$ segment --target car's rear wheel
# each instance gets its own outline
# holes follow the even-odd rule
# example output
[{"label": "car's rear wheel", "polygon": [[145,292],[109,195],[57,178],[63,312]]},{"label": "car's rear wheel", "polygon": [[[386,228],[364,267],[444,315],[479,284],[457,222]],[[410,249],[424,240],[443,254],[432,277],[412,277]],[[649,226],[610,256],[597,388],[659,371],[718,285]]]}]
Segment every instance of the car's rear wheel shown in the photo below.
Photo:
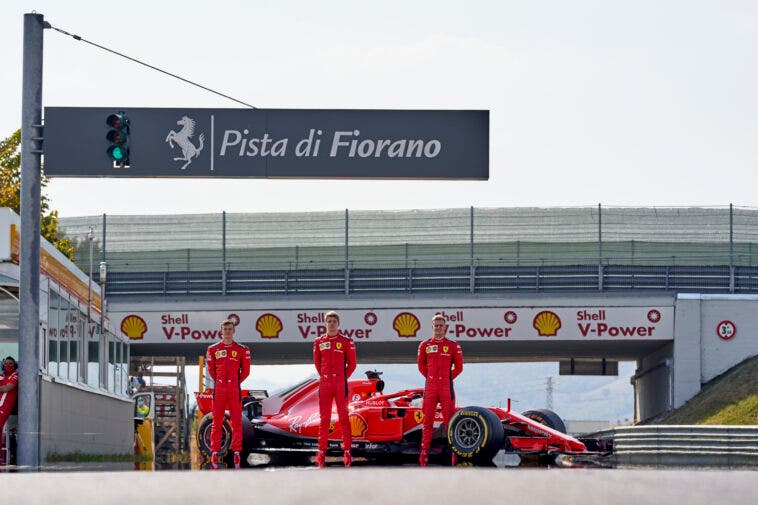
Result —
[{"label": "car's rear wheel", "polygon": [[[197,437],[198,448],[209,458],[212,452],[211,447],[212,414],[208,412],[201,420],[198,426]],[[221,442],[221,448],[220,453],[223,454],[227,451],[231,442],[231,426],[228,417],[225,417],[222,429]]]},{"label": "car's rear wheel", "polygon": [[548,409],[536,409],[524,412],[523,415],[528,418],[532,419],[550,428],[562,433],[566,433],[566,428],[562,419],[554,412]]},{"label": "car's rear wheel", "polygon": [[459,458],[466,460],[483,462],[491,460],[499,450],[503,448],[504,440],[504,431],[501,420],[490,410],[480,407],[464,407],[453,415],[448,425],[448,442],[453,453]]}]

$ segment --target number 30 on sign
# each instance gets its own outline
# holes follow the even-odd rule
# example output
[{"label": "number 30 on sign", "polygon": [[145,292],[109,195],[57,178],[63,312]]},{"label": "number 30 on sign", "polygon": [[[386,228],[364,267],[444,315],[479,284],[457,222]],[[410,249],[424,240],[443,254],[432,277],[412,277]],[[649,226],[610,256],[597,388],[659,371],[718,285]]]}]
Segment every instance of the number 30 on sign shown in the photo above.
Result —
[{"label": "number 30 on sign", "polygon": [[716,328],[716,332],[719,338],[726,340],[730,340],[735,336],[737,331],[736,326],[733,322],[728,320],[724,320],[719,323]]}]

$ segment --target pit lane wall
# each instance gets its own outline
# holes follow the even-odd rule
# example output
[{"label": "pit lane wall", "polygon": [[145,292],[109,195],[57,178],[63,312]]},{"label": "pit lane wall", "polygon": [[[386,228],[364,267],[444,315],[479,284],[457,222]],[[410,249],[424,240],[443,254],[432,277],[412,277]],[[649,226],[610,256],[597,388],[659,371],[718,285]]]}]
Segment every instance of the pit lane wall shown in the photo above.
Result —
[{"label": "pit lane wall", "polygon": [[51,454],[63,455],[77,453],[109,455],[129,453],[133,449],[134,439],[133,402],[129,399],[113,395],[109,396],[61,382],[55,378],[43,378],[40,384],[40,400],[44,408],[40,409],[40,461],[47,461]]}]

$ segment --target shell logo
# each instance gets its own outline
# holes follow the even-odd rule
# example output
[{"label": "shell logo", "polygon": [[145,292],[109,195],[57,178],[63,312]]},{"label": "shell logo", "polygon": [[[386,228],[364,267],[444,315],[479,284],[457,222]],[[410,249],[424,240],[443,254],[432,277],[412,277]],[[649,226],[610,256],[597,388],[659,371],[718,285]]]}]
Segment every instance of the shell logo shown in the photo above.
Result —
[{"label": "shell logo", "polygon": [[355,414],[349,416],[349,421],[351,432],[352,437],[362,437],[367,429],[367,423],[363,417],[359,415]]},{"label": "shell logo", "polygon": [[561,321],[558,315],[551,311],[541,311],[534,317],[533,326],[538,332],[539,336],[556,336],[558,331],[561,327]]},{"label": "shell logo", "polygon": [[256,329],[260,334],[262,338],[277,338],[283,328],[283,325],[280,319],[275,314],[267,313],[260,316],[257,320],[256,325]]},{"label": "shell logo", "polygon": [[142,339],[147,329],[147,325],[143,318],[133,314],[125,317],[122,321],[120,327],[121,331],[131,340],[137,340]]},{"label": "shell logo", "polygon": [[402,312],[395,317],[393,321],[393,329],[397,332],[399,337],[410,338],[416,337],[416,335],[420,327],[419,319],[413,314],[409,312]]}]

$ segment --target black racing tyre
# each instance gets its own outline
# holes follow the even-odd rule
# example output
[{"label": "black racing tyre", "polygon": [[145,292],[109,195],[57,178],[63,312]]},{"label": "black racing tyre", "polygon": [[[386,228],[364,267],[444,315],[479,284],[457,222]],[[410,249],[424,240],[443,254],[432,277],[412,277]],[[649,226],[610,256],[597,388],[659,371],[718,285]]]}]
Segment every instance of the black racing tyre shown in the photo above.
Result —
[{"label": "black racing tyre", "polygon": [[503,448],[505,435],[501,420],[492,411],[481,407],[469,406],[461,409],[451,417],[448,427],[448,443],[453,453],[460,459],[483,462],[491,460],[499,450]]},{"label": "black racing tyre", "polygon": [[243,452],[249,450],[253,443],[255,436],[254,432],[255,432],[254,428],[251,422],[243,413],[242,420],[242,448]]},{"label": "black racing tyre", "polygon": [[[198,447],[203,454],[210,458],[212,452],[211,447],[212,413],[208,413],[200,421],[196,435]],[[225,417],[221,440],[221,448],[220,453],[223,454],[228,450],[231,442],[231,426],[228,417]]]},{"label": "black racing tyre", "polygon": [[550,428],[562,433],[566,433],[566,428],[562,419],[553,411],[546,409],[536,409],[524,412],[523,415],[528,418],[532,419]]}]

